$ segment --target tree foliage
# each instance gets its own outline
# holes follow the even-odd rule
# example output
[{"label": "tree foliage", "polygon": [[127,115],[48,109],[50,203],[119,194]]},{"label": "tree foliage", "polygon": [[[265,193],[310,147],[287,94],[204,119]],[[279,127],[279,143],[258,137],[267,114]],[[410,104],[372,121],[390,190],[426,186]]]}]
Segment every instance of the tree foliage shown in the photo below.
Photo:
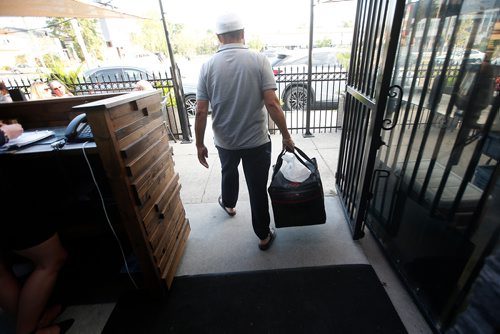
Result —
[{"label": "tree foliage", "polygon": [[[77,19],[84,42],[89,53],[94,59],[103,59],[101,48],[103,47],[103,39],[99,32],[97,19]],[[77,55],[83,62],[84,58],[82,49],[78,42],[70,20],[63,18],[48,18],[46,23],[49,27],[52,37],[57,37],[63,44],[67,41],[71,42],[74,46]]]},{"label": "tree foliage", "polygon": [[250,49],[253,49],[257,51],[260,51],[264,49],[265,44],[260,38],[256,37],[251,39],[246,43]]},{"label": "tree foliage", "polygon": [[324,38],[321,40],[319,40],[314,43],[315,47],[331,47],[333,44],[331,38]]},{"label": "tree foliage", "polygon": [[167,46],[163,26],[161,20],[142,20],[141,29],[137,32],[131,34],[131,39],[134,44],[142,48],[147,51],[154,52],[161,52],[164,54],[168,54]]},{"label": "tree foliage", "polygon": [[[131,39],[133,43],[143,49],[154,53],[161,52],[164,54],[168,54],[166,38],[162,20],[144,20],[138,33],[131,33]],[[198,45],[197,40],[187,34],[183,24],[168,23],[167,26],[171,46],[175,55],[190,56],[195,55],[198,51],[199,43]]]},{"label": "tree foliage", "polygon": [[198,42],[196,45],[196,53],[199,55],[207,55],[212,54],[216,52],[218,43],[214,32],[210,30],[208,30],[205,34]]}]

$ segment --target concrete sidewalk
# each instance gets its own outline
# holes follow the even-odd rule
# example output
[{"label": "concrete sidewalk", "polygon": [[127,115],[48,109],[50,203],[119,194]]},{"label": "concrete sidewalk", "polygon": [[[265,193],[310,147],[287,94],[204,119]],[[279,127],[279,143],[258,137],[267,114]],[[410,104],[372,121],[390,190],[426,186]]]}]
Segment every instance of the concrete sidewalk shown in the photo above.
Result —
[{"label": "concrete sidewalk", "polygon": [[[209,203],[217,203],[217,199],[220,194],[220,163],[216,149],[213,143],[213,137],[209,122],[205,136],[205,144],[208,148],[209,156],[207,160],[209,164],[209,170],[202,166],[198,161],[194,138],[192,143],[186,144],[170,142],[173,147],[175,167],[180,176],[181,190],[181,196],[184,204]],[[334,179],[340,143],[341,132],[339,132],[314,134],[314,137],[305,138],[300,134],[291,134],[296,146],[303,150],[310,158],[316,158],[323,184],[325,196],[336,196]],[[271,164],[274,165],[278,156],[282,149],[281,135],[271,135],[272,147],[272,157]],[[248,201],[248,193],[242,168],[240,163],[240,201]]]},{"label": "concrete sidewalk", "polygon": [[[344,217],[340,202],[335,191],[335,173],[340,143],[341,132],[316,134],[310,138],[303,138],[301,134],[292,134],[294,141],[309,157],[316,157],[324,186],[327,223],[320,225],[277,229],[277,238],[272,247],[264,253],[257,248],[258,240],[252,230],[248,195],[243,173],[240,173],[240,195],[237,207],[237,216],[229,217],[216,202],[220,192],[220,165],[216,149],[213,144],[210,124],[208,124],[205,143],[209,151],[209,170],[199,164],[194,142],[187,144],[170,142],[174,153],[175,171],[180,174],[181,196],[191,229],[184,254],[177,272],[176,276],[210,273],[245,271],[265,269],[304,267],[327,265],[368,263],[372,265],[406,328],[409,334],[432,332],[408,294],[382,254],[375,240],[368,231],[363,239],[354,241]],[[91,334],[100,333],[115,305],[114,303],[87,305],[71,305],[58,320],[73,318],[77,321],[67,334]],[[273,165],[281,149],[281,135],[272,135],[273,156]],[[359,319],[363,322],[363,315],[359,314]]]},{"label": "concrete sidewalk", "polygon": [[[209,169],[204,168],[198,161],[194,138],[192,143],[186,144],[170,142],[174,151],[175,170],[180,174],[181,197],[192,228],[177,276],[199,274],[327,265],[369,263],[373,266],[409,333],[432,333],[410,297],[382,254],[375,240],[368,231],[362,240],[353,241],[335,189],[335,175],[340,145],[341,132],[324,133],[314,134],[314,137],[305,138],[300,134],[292,134],[295,144],[310,157],[316,157],[324,188],[327,219],[326,224],[320,225],[277,229],[277,239],[271,248],[265,252],[260,251],[257,246],[258,240],[252,230],[250,208],[244,175],[240,164],[240,192],[236,216],[230,217],[221,209],[217,202],[220,191],[220,164],[216,148],[213,143],[211,129],[208,123],[205,141],[209,154],[208,160]],[[281,151],[281,135],[272,135],[272,164],[274,164],[278,155]],[[272,223],[272,210],[270,205]]]}]

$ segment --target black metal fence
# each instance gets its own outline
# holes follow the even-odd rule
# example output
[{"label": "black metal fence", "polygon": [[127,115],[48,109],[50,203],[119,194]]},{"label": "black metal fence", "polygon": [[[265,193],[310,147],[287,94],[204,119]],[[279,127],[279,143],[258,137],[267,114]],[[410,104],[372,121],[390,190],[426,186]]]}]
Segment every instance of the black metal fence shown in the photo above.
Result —
[{"label": "black metal fence", "polygon": [[[316,66],[311,69],[311,80],[309,84],[307,67],[296,67],[280,67],[274,71],[278,89],[277,94],[283,106],[289,130],[296,133],[314,133],[329,132],[342,126],[343,106],[343,96],[347,79],[347,70],[341,66]],[[132,91],[139,80],[148,81],[154,88],[162,91],[166,108],[166,112],[171,123],[172,132],[176,135],[181,135],[182,131],[174,91],[174,86],[171,74],[167,72],[159,72],[140,75],[101,76],[88,78],[80,77],[66,80],[67,88],[75,95],[101,94]],[[413,91],[419,94],[423,88],[420,84],[426,74],[422,71],[418,71],[415,82],[413,82],[414,71],[395,71],[394,80],[402,85],[405,95],[414,87]],[[35,81],[48,81],[48,79],[40,77],[26,77],[16,76],[11,78],[7,77],[4,81],[8,88],[19,88],[28,99],[31,95],[30,88]],[[449,66],[445,83],[444,93],[448,93],[454,82],[458,69],[454,66]],[[270,129],[273,133],[278,130],[275,124],[270,119]],[[192,107],[194,101],[187,101],[185,95],[186,110]],[[440,73],[440,67],[436,66],[434,70],[435,77]],[[193,97],[193,92],[182,92]],[[195,113],[191,111],[191,115]]]},{"label": "black metal fence", "polygon": [[[100,76],[96,77],[81,77],[66,79],[64,83],[68,90],[76,96],[125,92],[130,92],[134,89],[138,81],[144,80],[150,83],[154,88],[162,91],[163,101],[162,106],[173,135],[178,138],[182,135],[180,116],[178,112],[173,82],[171,76],[166,72],[159,72],[157,73],[133,75]],[[16,76],[4,78],[4,82],[9,89],[14,88],[18,89],[24,94],[27,99],[31,99],[31,86],[36,82],[45,82],[47,83],[51,80],[43,77]]]},{"label": "black metal fence", "polygon": [[[281,101],[285,114],[289,130],[296,133],[323,132],[330,132],[334,129],[340,128],[342,120],[341,109],[339,113],[339,103],[342,107],[342,94],[345,90],[345,85],[347,81],[347,70],[341,66],[313,66],[311,69],[311,81],[308,80],[308,68],[296,66],[292,67],[280,67],[274,70],[278,89],[277,93]],[[274,123],[270,122],[270,131],[278,130]]]},{"label": "black metal fence", "polygon": [[[342,66],[316,66],[311,69],[311,83],[308,82],[308,73],[306,67],[284,68],[274,71],[278,88],[277,93],[283,105],[289,130],[296,133],[319,132],[328,132],[341,127],[341,116],[338,111],[339,103],[342,99],[341,94],[345,89],[345,85],[347,78],[347,71]],[[180,118],[176,107],[177,103],[174,92],[174,85],[170,73],[164,72],[158,72],[145,75],[137,75],[103,76],[86,78],[82,77],[64,80],[67,87],[74,95],[81,95],[111,93],[132,91],[139,80],[146,80],[155,88],[161,90],[166,102],[167,114],[171,123],[172,131],[175,135],[181,135]],[[30,88],[34,82],[39,81],[47,82],[47,78],[37,77],[17,77],[3,79],[9,88],[19,88],[28,99],[31,95]],[[273,132],[278,130],[275,124],[270,119],[270,130]],[[309,98],[309,112],[307,107]]]}]

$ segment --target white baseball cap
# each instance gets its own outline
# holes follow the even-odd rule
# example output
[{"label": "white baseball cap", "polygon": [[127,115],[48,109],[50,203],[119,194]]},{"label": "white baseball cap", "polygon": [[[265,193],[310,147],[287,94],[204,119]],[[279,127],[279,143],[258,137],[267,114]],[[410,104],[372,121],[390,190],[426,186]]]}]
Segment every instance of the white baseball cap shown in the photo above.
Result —
[{"label": "white baseball cap", "polygon": [[216,21],[216,34],[222,34],[243,29],[244,29],[244,26],[242,21],[238,15],[234,13],[227,13],[219,16]]}]

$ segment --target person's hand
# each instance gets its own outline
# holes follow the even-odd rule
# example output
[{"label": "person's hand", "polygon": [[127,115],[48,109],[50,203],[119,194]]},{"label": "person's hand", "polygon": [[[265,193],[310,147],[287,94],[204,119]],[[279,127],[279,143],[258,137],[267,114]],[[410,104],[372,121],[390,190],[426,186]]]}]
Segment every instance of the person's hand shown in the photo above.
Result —
[{"label": "person's hand", "polygon": [[289,138],[283,138],[282,143],[283,143],[283,147],[286,151],[293,152],[294,152],[294,149],[295,145],[291,137],[287,137]]},{"label": "person's hand", "polygon": [[206,158],[208,158],[208,150],[205,145],[203,145],[198,147],[197,148],[198,160],[204,167],[209,168],[208,162],[207,162]]},{"label": "person's hand", "polygon": [[15,123],[17,124],[2,124],[0,128],[4,133],[7,137],[10,140],[14,139],[20,136],[23,132],[24,131],[21,125],[22,124]]}]

